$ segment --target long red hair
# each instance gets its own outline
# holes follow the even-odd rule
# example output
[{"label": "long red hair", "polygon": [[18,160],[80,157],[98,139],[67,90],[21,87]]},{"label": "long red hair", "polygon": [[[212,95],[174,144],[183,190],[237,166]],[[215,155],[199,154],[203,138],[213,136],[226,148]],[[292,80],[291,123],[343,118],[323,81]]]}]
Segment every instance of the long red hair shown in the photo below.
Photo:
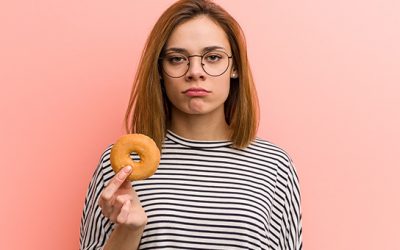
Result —
[{"label": "long red hair", "polygon": [[160,150],[170,121],[170,104],[163,89],[163,83],[160,78],[161,72],[159,64],[159,58],[167,41],[176,26],[199,15],[205,15],[217,23],[225,32],[231,45],[234,65],[239,77],[231,80],[230,92],[225,104],[225,118],[232,131],[231,138],[234,147],[241,148],[245,147],[255,138],[259,121],[259,111],[258,100],[248,60],[245,37],[240,26],[234,18],[221,7],[209,0],[180,0],[169,7],[161,16],[156,23],[147,39],[139,64],[125,117],[125,124],[127,133],[140,133],[149,135],[156,143]]}]

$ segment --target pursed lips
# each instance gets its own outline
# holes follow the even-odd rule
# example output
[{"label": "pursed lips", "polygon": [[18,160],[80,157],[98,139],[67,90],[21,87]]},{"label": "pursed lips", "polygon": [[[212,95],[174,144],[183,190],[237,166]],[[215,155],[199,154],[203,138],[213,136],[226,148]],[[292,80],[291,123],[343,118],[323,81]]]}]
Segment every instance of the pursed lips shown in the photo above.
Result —
[{"label": "pursed lips", "polygon": [[187,89],[181,92],[184,94],[191,97],[198,96],[205,96],[212,92],[207,90],[206,90],[202,88],[191,88]]}]

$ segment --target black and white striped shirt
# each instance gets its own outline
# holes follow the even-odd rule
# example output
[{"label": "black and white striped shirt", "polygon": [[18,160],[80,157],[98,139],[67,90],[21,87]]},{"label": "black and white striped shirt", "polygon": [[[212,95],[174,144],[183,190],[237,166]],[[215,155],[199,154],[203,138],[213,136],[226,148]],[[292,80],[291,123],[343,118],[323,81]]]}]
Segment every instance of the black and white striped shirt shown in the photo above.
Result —
[{"label": "black and white striped shirt", "polygon": [[[157,172],[150,178],[132,183],[148,216],[148,221],[143,234],[139,249],[286,249],[302,249],[302,225],[298,179],[293,163],[283,150],[269,142],[258,138],[245,149],[232,149],[230,141],[197,141],[185,139],[169,131],[163,145],[161,161]],[[82,250],[102,249],[113,229],[114,224],[102,215],[98,202],[99,194],[114,175],[109,160],[111,145],[104,153],[90,183],[86,198],[81,222],[80,243]]]}]

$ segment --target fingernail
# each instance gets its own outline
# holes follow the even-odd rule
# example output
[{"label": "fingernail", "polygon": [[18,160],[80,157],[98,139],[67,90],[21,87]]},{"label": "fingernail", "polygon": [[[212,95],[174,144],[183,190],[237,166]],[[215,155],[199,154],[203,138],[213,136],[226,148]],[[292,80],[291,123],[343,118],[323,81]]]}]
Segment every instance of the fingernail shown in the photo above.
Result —
[{"label": "fingernail", "polygon": [[129,173],[131,171],[132,167],[131,166],[127,166],[124,168],[124,172]]}]

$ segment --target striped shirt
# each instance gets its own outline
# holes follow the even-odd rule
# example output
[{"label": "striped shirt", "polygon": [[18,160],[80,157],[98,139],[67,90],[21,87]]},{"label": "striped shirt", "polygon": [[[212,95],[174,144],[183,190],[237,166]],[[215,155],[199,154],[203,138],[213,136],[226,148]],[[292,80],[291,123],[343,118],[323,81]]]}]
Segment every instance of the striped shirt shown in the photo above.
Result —
[{"label": "striped shirt", "polygon": [[[139,249],[288,249],[302,249],[302,224],[298,178],[292,161],[285,151],[270,142],[257,138],[245,149],[234,149],[229,141],[200,141],[188,140],[168,131],[163,146],[160,164],[155,174],[146,180],[132,182],[148,218],[148,222],[143,233]],[[90,183],[86,197],[81,221],[80,242],[81,250],[101,249],[110,235],[115,225],[108,218],[104,217],[98,204],[99,195],[114,175],[110,162],[111,145],[104,153]],[[134,154],[133,159],[139,159]]]}]

